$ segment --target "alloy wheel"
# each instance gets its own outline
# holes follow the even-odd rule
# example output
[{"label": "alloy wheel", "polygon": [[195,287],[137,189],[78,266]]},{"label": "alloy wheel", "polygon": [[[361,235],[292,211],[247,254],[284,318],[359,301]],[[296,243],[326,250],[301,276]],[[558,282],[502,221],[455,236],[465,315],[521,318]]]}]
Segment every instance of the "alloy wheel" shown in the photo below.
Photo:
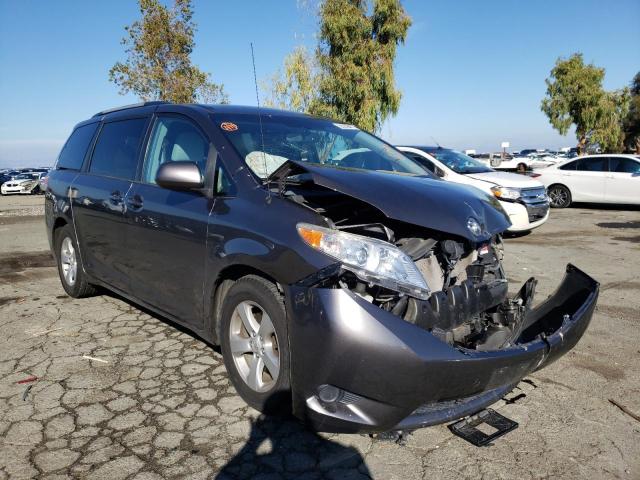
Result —
[{"label": "alloy wheel", "polygon": [[61,246],[60,257],[61,266],[64,279],[67,285],[71,286],[75,285],[77,274],[77,261],[76,252],[72,241],[69,237],[65,237],[62,242]]},{"label": "alloy wheel", "polygon": [[568,192],[563,188],[555,187],[549,191],[549,197],[551,205],[555,207],[563,207],[567,204],[569,196]]},{"label": "alloy wheel", "polygon": [[257,392],[266,392],[272,389],[277,381],[280,368],[280,351],[278,347],[278,338],[273,324],[269,316],[264,309],[254,302],[248,301],[242,301],[235,307],[230,323],[229,334],[230,348],[235,366],[241,378],[251,389]]}]

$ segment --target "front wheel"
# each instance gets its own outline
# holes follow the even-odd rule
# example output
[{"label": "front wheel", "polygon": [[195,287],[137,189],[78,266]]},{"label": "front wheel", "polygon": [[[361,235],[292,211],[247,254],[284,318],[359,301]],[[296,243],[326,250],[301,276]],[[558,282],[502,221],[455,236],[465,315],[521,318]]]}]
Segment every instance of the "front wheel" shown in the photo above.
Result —
[{"label": "front wheel", "polygon": [[239,279],[229,290],[223,303],[221,321],[221,348],[225,365],[230,378],[237,392],[248,405],[264,413],[290,413],[290,358],[285,310],[282,296],[274,284],[258,276],[250,275]]},{"label": "front wheel", "polygon": [[572,200],[571,198],[571,194],[568,188],[563,185],[552,185],[548,190],[548,194],[550,201],[550,206],[554,208],[566,208],[570,206]]}]

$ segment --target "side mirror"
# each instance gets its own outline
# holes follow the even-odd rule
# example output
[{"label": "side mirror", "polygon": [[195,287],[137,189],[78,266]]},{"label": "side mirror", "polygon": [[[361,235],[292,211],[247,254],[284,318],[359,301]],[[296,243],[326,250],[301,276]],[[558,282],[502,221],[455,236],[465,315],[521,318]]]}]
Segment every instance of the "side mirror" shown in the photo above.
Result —
[{"label": "side mirror", "polygon": [[439,168],[436,168],[436,172],[435,172],[438,177],[443,178],[445,177],[445,172]]},{"label": "side mirror", "polygon": [[162,164],[158,170],[156,176],[156,184],[164,188],[184,190],[203,188],[204,184],[201,172],[197,164],[189,161],[175,161]]}]

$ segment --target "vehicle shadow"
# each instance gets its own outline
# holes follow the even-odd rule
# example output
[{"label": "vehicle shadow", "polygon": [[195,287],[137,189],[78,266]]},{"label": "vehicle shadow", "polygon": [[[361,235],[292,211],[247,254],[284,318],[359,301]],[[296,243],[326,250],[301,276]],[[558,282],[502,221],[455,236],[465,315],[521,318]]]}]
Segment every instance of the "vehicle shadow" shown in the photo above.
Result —
[{"label": "vehicle shadow", "polygon": [[[320,478],[324,473],[333,478],[372,478],[362,456],[357,449],[351,446],[345,446],[321,436],[290,416],[260,415],[256,420],[252,421],[250,434],[243,447],[225,464],[214,478],[218,480],[235,480],[256,478]],[[281,392],[270,397],[264,407],[270,411],[277,410],[283,402],[288,403],[289,393]]]},{"label": "vehicle shadow", "polygon": [[221,355],[222,353],[219,345],[215,345],[211,343],[206,339],[199,336],[194,332],[188,328],[164,316],[113,291],[101,286],[96,286],[98,296],[106,296],[126,303],[129,307],[137,310],[156,319],[189,336],[196,340],[203,342],[212,349],[212,350]]},{"label": "vehicle shadow", "polygon": [[507,231],[502,234],[503,239],[511,239],[525,237],[531,234],[533,230],[525,230],[527,231],[515,232],[509,232]]},{"label": "vehicle shadow", "polygon": [[[319,472],[325,473],[332,478],[367,479],[371,476],[362,456],[356,448],[339,444],[318,434],[290,415],[261,415],[256,419],[251,421],[251,428],[247,439],[242,447],[212,478],[226,480],[252,479],[256,477],[273,479],[286,478],[320,478]],[[98,293],[124,302],[132,308],[140,311],[175,328],[185,334],[204,342],[220,355],[220,348],[211,344],[186,328],[110,290],[100,288]],[[291,392],[279,392],[267,398],[264,410],[272,412],[280,412],[290,404]]]},{"label": "vehicle shadow", "polygon": [[592,203],[575,202],[571,204],[570,208],[578,208],[588,210],[599,210],[622,211],[640,211],[640,205],[626,204],[614,204]]}]

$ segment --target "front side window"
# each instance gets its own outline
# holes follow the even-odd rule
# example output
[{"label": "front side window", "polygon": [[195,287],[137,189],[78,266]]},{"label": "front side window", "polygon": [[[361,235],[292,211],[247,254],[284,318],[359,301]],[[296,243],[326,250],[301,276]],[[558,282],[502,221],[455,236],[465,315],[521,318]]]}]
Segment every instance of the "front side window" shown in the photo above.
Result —
[{"label": "front side window", "polygon": [[481,162],[462,153],[454,150],[444,149],[439,149],[427,152],[455,172],[461,174],[469,174],[490,172],[493,171]]},{"label": "front side window", "polygon": [[353,126],[310,117],[265,114],[260,118],[255,114],[221,114],[212,114],[212,119],[252,171],[263,180],[288,160],[335,168],[382,171],[392,173],[424,176],[429,174],[411,159],[377,138]]},{"label": "front side window", "polygon": [[411,153],[410,156],[412,158],[419,164],[421,165],[434,174],[436,173],[436,167],[433,162],[422,156],[418,154],[415,154]]},{"label": "front side window", "polygon": [[225,169],[221,165],[217,165],[215,176],[215,191],[216,195],[223,196],[230,196],[235,195],[236,191],[234,184],[230,181],[229,176]]},{"label": "front side window", "polygon": [[89,146],[92,140],[99,123],[98,122],[81,126],[74,130],[61,151],[56,164],[56,168],[63,169],[79,170],[81,168]]},{"label": "front side window", "polygon": [[584,158],[578,161],[577,170],[581,171],[604,172],[608,171],[607,157],[597,157],[593,158]]},{"label": "front side window", "polygon": [[134,179],[137,171],[137,162],[140,145],[147,120],[146,118],[135,118],[137,119],[121,120],[104,124],[101,130],[95,146],[89,170],[91,173],[128,180]]},{"label": "front side window", "polygon": [[640,173],[640,162],[628,158],[620,157],[610,157],[609,162],[609,167],[611,172],[622,173]]},{"label": "front side window", "polygon": [[155,123],[148,148],[142,175],[142,181],[154,184],[157,171],[161,165],[168,162],[183,161],[195,162],[199,167],[201,172],[205,171],[209,145],[207,140],[193,123],[186,119],[178,117],[168,116],[158,118]]}]

